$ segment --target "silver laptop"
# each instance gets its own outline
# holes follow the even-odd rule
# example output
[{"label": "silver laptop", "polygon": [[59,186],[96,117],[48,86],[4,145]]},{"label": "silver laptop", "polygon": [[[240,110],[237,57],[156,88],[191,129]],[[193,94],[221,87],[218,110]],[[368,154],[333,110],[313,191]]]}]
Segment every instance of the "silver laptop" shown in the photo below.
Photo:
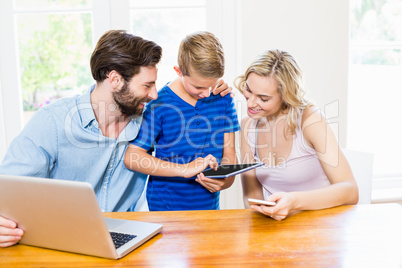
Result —
[{"label": "silver laptop", "polygon": [[93,188],[89,183],[83,182],[69,181],[18,176],[0,175],[0,215],[18,223],[19,228],[23,229],[25,233],[19,243],[23,244],[78,253],[114,259],[121,258],[151,238],[162,230],[162,225],[158,224],[126,220],[106,218],[101,213]]}]

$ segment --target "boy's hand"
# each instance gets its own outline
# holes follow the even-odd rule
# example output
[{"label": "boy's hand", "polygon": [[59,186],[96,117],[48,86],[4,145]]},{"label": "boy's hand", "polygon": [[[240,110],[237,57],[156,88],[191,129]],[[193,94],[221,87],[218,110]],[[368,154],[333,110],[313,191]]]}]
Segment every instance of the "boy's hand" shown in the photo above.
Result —
[{"label": "boy's hand", "polygon": [[209,167],[215,170],[218,168],[218,163],[216,159],[213,155],[210,154],[204,158],[200,157],[185,165],[184,164],[184,169],[182,172],[182,176],[186,178],[189,178],[194,176],[200,173],[206,169],[208,167]]},{"label": "boy's hand", "polygon": [[213,94],[215,95],[220,94],[222,97],[225,96],[230,93],[230,95],[233,99],[234,95],[233,91],[232,93],[232,88],[228,86],[228,84],[223,81],[225,80],[221,79],[220,79],[217,84],[215,88],[212,91]]},{"label": "boy's hand", "polygon": [[223,190],[228,188],[232,185],[234,180],[232,178],[214,179],[205,177],[203,173],[201,173],[197,175],[197,177],[196,181],[212,193]]}]

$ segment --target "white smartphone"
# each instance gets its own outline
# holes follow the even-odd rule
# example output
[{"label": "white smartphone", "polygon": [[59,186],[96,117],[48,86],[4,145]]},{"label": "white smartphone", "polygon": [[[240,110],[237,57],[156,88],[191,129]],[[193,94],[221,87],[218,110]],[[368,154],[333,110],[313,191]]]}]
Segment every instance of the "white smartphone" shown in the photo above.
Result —
[{"label": "white smartphone", "polygon": [[272,206],[276,205],[276,202],[262,200],[250,198],[248,198],[249,205],[261,205]]}]

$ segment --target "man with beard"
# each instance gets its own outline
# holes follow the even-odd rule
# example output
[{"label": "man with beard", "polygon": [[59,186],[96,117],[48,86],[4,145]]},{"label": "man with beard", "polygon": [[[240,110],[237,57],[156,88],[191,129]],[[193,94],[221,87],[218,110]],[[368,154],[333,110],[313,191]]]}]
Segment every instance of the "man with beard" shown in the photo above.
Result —
[{"label": "man with beard", "polygon": [[[13,141],[0,167],[0,174],[7,174],[89,182],[94,188],[101,211],[133,211],[140,205],[139,199],[144,189],[147,176],[125,168],[123,159],[128,143],[136,137],[139,130],[145,103],[158,97],[156,89],[157,65],[161,59],[162,49],[155,43],[119,30],[112,30],[105,33],[99,40],[92,54],[90,61],[91,73],[97,84],[90,87],[86,94],[60,99],[38,110],[19,135]],[[16,223],[0,216],[0,247],[6,247],[18,243],[24,231],[18,228]],[[228,94],[232,90],[223,82],[214,93]]]},{"label": "man with beard", "polygon": [[[7,174],[89,182],[94,188],[98,202],[102,211],[134,211],[143,190],[148,176],[126,169],[122,160],[128,143],[136,137],[140,126],[144,103],[157,98],[156,84],[157,72],[157,65],[161,59],[162,51],[161,47],[155,43],[119,30],[113,30],[105,33],[99,40],[92,54],[90,61],[91,73],[97,84],[90,87],[86,94],[58,100],[38,110],[19,135],[13,141],[0,167],[0,174]],[[24,232],[13,221],[0,217],[0,247],[10,246],[18,242]]]}]

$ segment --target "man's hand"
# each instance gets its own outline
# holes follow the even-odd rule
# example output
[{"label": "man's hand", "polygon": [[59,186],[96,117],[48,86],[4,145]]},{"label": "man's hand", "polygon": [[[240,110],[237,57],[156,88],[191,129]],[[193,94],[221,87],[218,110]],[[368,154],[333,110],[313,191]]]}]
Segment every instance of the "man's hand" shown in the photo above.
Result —
[{"label": "man's hand", "polygon": [[8,247],[13,245],[17,243],[22,237],[24,233],[22,229],[17,228],[17,224],[13,221],[12,221],[0,216],[0,247]]},{"label": "man's hand", "polygon": [[220,79],[217,84],[215,88],[212,91],[213,94],[215,95],[220,94],[222,97],[225,96],[230,93],[230,95],[233,99],[234,95],[234,93],[232,91],[232,87],[229,87],[227,83],[224,82],[224,80]]}]

